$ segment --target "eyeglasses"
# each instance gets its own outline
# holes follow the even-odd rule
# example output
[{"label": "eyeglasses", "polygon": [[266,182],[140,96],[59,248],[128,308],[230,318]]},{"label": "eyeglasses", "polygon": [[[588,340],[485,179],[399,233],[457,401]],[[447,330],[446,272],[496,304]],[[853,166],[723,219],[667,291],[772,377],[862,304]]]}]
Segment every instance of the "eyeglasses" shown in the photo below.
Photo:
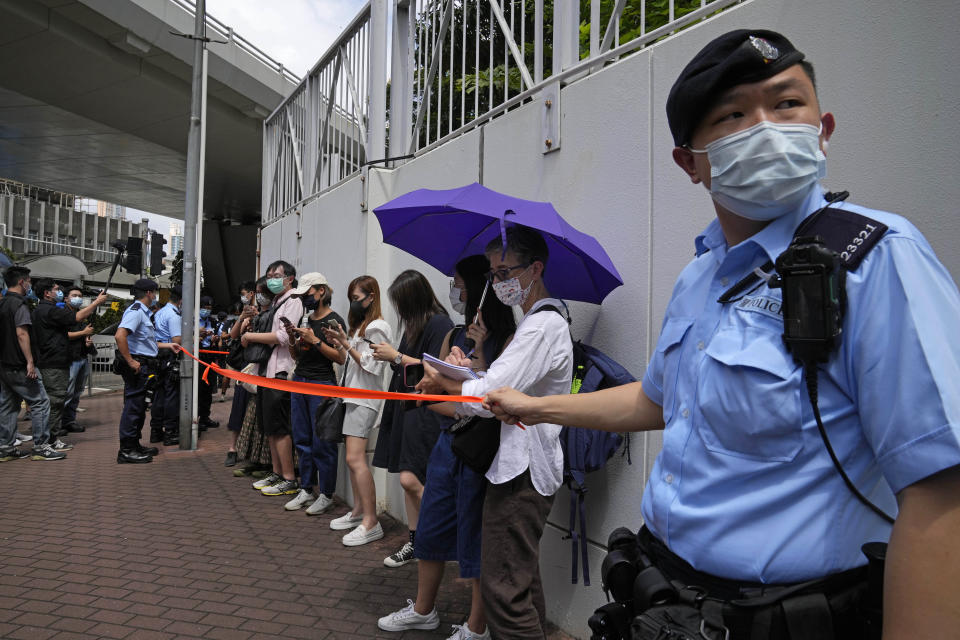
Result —
[{"label": "eyeglasses", "polygon": [[510,267],[502,268],[494,271],[494,270],[489,271],[485,274],[488,281],[493,282],[502,282],[508,278],[511,272],[517,269],[524,269],[529,267],[531,263],[526,263]]}]

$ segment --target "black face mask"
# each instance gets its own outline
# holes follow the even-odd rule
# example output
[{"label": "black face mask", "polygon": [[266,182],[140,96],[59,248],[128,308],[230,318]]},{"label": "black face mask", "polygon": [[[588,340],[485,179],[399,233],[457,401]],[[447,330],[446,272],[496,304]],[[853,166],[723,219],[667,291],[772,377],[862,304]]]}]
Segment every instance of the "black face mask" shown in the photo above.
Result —
[{"label": "black face mask", "polygon": [[363,306],[363,302],[370,296],[367,296],[359,300],[355,300],[351,302],[350,307],[350,314],[358,318],[364,318],[367,309]]},{"label": "black face mask", "polygon": [[318,307],[319,301],[311,295],[309,295],[302,298],[303,308],[308,311],[312,311]]}]

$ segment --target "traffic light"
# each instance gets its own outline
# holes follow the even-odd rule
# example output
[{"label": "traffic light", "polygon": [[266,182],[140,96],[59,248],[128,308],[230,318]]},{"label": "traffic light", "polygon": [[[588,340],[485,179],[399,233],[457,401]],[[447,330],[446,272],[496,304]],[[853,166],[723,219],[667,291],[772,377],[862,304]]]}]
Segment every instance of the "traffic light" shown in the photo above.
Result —
[{"label": "traffic light", "polygon": [[163,259],[167,254],[162,250],[167,241],[165,237],[160,233],[156,232],[151,232],[150,259],[150,275],[157,278],[162,272],[164,267],[163,263]]},{"label": "traffic light", "polygon": [[126,255],[123,266],[128,273],[140,275],[142,271],[142,258],[143,241],[141,237],[131,237],[127,238],[126,251]]}]

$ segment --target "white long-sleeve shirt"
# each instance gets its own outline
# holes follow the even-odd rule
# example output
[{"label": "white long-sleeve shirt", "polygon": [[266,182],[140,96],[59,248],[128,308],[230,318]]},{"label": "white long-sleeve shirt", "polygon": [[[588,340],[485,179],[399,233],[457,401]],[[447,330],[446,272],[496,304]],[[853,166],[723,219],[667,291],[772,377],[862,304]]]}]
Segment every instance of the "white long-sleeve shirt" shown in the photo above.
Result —
[{"label": "white long-sleeve shirt", "polygon": [[[562,304],[558,299],[547,298],[537,302],[521,320],[510,344],[491,365],[482,379],[465,381],[462,386],[463,395],[483,396],[490,391],[506,385],[532,396],[565,394],[570,392],[573,369],[572,342],[566,320],[559,314],[549,310],[535,313],[537,309],[545,305],[562,308]],[[529,468],[533,485],[545,497],[555,493],[562,483],[563,459],[559,438],[561,426],[547,423],[526,426],[526,431],[517,426],[501,423],[501,438],[499,450],[485,477],[493,484],[502,484],[518,476]],[[478,404],[458,404],[458,415],[492,416]]]},{"label": "white long-sleeve shirt", "polygon": [[[346,380],[343,386],[381,391],[386,388],[386,373],[389,368],[389,363],[374,359],[371,345],[356,333],[349,340],[350,347],[356,350],[360,355],[360,365],[348,353],[346,364]],[[366,338],[375,344],[380,343],[390,343],[392,339],[392,331],[390,326],[384,319],[376,319],[368,324],[365,331]],[[376,411],[381,410],[384,400],[357,399],[347,398],[344,402],[368,407]]]}]

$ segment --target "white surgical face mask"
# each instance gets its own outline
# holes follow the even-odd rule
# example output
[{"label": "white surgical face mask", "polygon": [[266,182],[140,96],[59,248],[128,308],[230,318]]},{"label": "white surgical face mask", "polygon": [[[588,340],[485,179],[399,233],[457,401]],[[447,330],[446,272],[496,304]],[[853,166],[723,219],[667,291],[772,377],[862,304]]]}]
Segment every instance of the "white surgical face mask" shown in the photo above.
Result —
[{"label": "white surgical face mask", "polygon": [[258,292],[256,295],[256,299],[257,305],[261,306],[267,306],[271,301],[264,295]]},{"label": "white surgical face mask", "polygon": [[250,301],[249,297],[247,296],[240,296],[240,300],[243,306],[249,305]]},{"label": "white surgical face mask", "polygon": [[521,287],[519,277],[514,277],[502,282],[492,284],[493,290],[498,299],[504,304],[510,306],[523,305],[526,301],[532,287],[533,281],[525,288]]},{"label": "white surgical face mask", "polygon": [[81,297],[71,297],[69,301],[70,305],[75,308],[80,308],[84,299]]},{"label": "white surgical face mask", "polygon": [[695,153],[707,153],[711,166],[711,195],[716,202],[733,213],[752,220],[767,221],[781,217],[799,206],[826,172],[826,159],[820,148],[819,134],[821,129],[809,124],[781,124],[764,121],[749,128],[718,139],[706,145],[704,149],[690,149]]},{"label": "white surgical face mask", "polygon": [[464,314],[466,309],[466,302],[461,301],[461,288],[453,286],[450,290],[449,299],[453,310],[460,314]]}]

